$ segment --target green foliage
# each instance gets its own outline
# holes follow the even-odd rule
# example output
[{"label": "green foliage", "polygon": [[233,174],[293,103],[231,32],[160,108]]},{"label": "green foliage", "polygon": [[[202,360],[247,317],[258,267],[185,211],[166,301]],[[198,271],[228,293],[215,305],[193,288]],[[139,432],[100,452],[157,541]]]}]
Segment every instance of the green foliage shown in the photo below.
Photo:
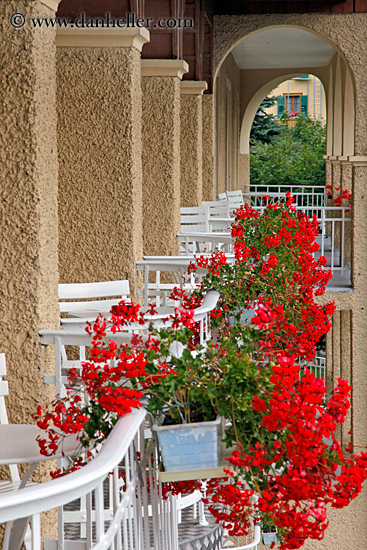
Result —
[{"label": "green foliage", "polygon": [[313,121],[310,117],[299,116],[296,120],[295,125],[291,126],[287,117],[284,117],[280,123],[282,130],[279,136],[275,137],[271,143],[254,142],[251,146],[250,177],[251,185],[322,185],[325,180],[325,164],[323,159],[326,149],[326,128],[318,121]]},{"label": "green foliage", "polygon": [[274,115],[266,113],[266,110],[276,104],[278,97],[266,97],[260,105],[253,122],[250,137],[250,142],[254,143],[258,142],[263,143],[271,143],[277,135],[281,134],[282,128],[277,121]]}]

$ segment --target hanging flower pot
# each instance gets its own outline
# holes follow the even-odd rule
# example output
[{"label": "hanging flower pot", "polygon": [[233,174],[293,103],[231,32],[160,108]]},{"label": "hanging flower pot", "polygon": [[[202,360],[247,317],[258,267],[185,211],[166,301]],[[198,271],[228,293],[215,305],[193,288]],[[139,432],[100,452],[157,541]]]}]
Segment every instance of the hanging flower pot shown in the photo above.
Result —
[{"label": "hanging flower pot", "polygon": [[273,544],[277,544],[278,542],[277,532],[275,531],[273,532],[263,532],[262,535],[262,542],[264,546],[269,546]]},{"label": "hanging flower pot", "polygon": [[200,422],[188,424],[181,424],[166,426],[153,425],[153,429],[157,434],[165,471],[169,471],[190,470],[217,467],[219,462],[219,453],[220,443],[219,430],[222,418],[218,417],[213,421]]}]

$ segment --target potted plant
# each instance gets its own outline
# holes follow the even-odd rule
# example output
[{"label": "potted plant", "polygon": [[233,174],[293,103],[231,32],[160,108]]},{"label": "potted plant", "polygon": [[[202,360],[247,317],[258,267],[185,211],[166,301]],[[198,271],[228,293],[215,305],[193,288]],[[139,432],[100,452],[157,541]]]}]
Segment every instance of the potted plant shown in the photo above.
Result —
[{"label": "potted plant", "polygon": [[268,546],[273,545],[273,546],[278,543],[277,529],[275,524],[273,520],[269,515],[265,515],[261,523],[262,523],[261,527],[262,531],[262,542],[264,546]]}]

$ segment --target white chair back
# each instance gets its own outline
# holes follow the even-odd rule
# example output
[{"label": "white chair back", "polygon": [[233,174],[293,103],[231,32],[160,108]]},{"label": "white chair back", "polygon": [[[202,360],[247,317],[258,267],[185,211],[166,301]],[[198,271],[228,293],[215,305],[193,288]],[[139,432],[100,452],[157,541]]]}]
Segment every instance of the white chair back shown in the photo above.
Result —
[{"label": "white chair back", "polygon": [[208,207],[209,211],[209,216],[212,217],[212,216],[227,217],[230,215],[230,204],[228,200],[226,199],[227,200],[207,201],[203,201],[201,206]]},{"label": "white chair back", "polygon": [[230,211],[232,215],[233,211],[233,210],[238,208],[242,205],[244,204],[244,199],[242,190],[235,190],[231,191],[226,191],[227,198],[230,204]]},{"label": "white chair back", "polygon": [[[115,281],[108,281],[88,283],[65,283],[59,284],[59,301],[60,313],[71,313],[77,311],[90,310],[97,310],[101,309],[101,312],[107,312],[122,299],[126,299],[130,292],[128,280],[119,280]],[[116,297],[111,300],[106,298]],[[101,300],[97,299],[104,298]]]},{"label": "white chair back", "polygon": [[209,208],[206,206],[199,206],[197,207],[181,207],[180,211],[181,215],[181,233],[204,232],[209,232]]},{"label": "white chair back", "polygon": [[[2,378],[6,375],[6,362],[4,353],[0,353],[0,424],[8,424],[8,418],[6,408],[5,397],[9,396],[8,382]],[[8,466],[9,468],[12,482],[19,482],[20,478],[18,469],[17,465],[13,464]]]}]

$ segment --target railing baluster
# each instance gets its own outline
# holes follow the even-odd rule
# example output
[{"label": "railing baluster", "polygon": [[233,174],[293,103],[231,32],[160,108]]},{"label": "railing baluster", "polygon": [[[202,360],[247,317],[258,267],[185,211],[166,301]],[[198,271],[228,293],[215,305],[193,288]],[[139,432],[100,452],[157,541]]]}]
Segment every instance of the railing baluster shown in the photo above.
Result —
[{"label": "railing baluster", "polygon": [[93,536],[92,527],[92,495],[93,494],[89,493],[86,496],[86,530],[87,546],[89,549],[92,545],[92,534]]},{"label": "railing baluster", "polygon": [[104,534],[104,516],[103,487],[103,483],[100,483],[97,487],[94,492],[95,502],[95,514],[96,536],[96,542],[100,542]]},{"label": "railing baluster", "polygon": [[[141,541],[140,537],[141,527],[141,507],[139,498],[134,498],[132,503],[133,505],[133,532],[135,544],[135,548],[138,550],[141,548]],[[141,482],[138,470],[140,467],[137,461],[137,455],[135,449],[139,449],[139,433],[137,433],[131,447],[132,458],[131,462],[132,476],[139,478],[138,486],[140,486]]]},{"label": "railing baluster", "polygon": [[[120,501],[120,494],[119,471],[118,464],[114,469],[112,479],[112,488],[111,486],[112,493],[113,519],[113,523],[115,520],[115,515],[119,507]],[[114,538],[114,546],[115,550],[122,550],[121,533],[120,527]]]},{"label": "railing baluster", "polygon": [[58,550],[64,550],[64,521],[63,508],[62,506],[58,508]]}]

